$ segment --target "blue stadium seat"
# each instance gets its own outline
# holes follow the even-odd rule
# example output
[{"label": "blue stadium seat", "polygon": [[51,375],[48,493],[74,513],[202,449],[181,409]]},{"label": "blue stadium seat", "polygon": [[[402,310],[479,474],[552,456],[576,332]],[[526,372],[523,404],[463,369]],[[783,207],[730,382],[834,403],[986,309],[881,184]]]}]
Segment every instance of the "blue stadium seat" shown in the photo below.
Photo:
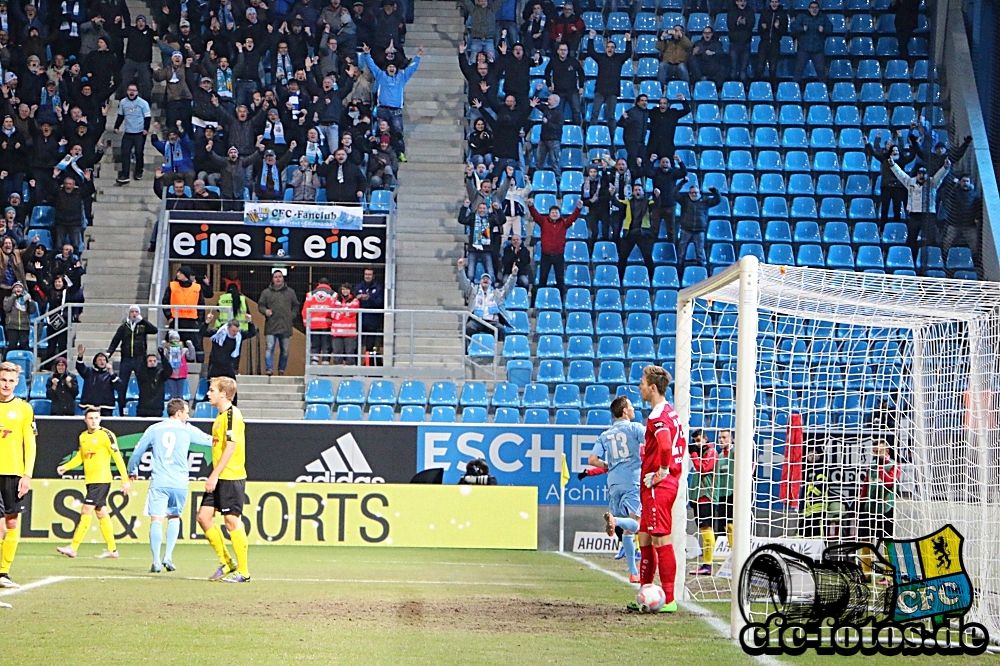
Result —
[{"label": "blue stadium seat", "polygon": [[627,289],[634,288],[650,289],[650,281],[648,272],[645,266],[636,266],[627,266],[625,270],[622,286]]},{"label": "blue stadium seat", "polygon": [[593,284],[594,288],[610,288],[617,289],[621,287],[618,270],[617,266],[609,264],[604,264],[595,266]]},{"label": "blue stadium seat", "polygon": [[580,387],[578,384],[559,384],[555,389],[552,401],[552,406],[557,409],[579,409],[582,405]]},{"label": "blue stadium seat", "polygon": [[520,423],[520,411],[514,407],[500,407],[495,410],[493,422],[499,424],[516,424]]},{"label": "blue stadium seat", "polygon": [[633,312],[628,314],[625,327],[625,334],[630,337],[637,336],[653,336],[653,324],[651,314],[647,312]]},{"label": "blue stadium seat", "polygon": [[848,127],[859,127],[861,124],[861,116],[858,107],[851,105],[838,106],[834,118],[833,123],[835,127],[841,128]]},{"label": "blue stadium seat", "polygon": [[[567,313],[566,321],[565,335],[593,335],[593,323],[592,318],[589,312],[576,311]],[[558,333],[552,332],[557,335],[562,335],[563,331]]]},{"label": "blue stadium seat", "polygon": [[426,419],[426,412],[423,406],[409,405],[401,408],[399,421],[412,423],[417,422],[424,422]]},{"label": "blue stadium seat", "polygon": [[614,312],[602,312],[598,314],[595,333],[599,336],[625,335],[624,326],[622,320],[621,314]]},{"label": "blue stadium seat", "polygon": [[493,334],[487,333],[476,333],[471,338],[467,352],[468,356],[475,358],[493,358],[496,353],[496,339]]},{"label": "blue stadium seat", "polygon": [[820,219],[827,220],[842,220],[846,219],[846,208],[843,199],[836,197],[827,197],[822,199],[819,214]]},{"label": "blue stadium seat", "polygon": [[395,417],[393,407],[389,405],[383,405],[379,404],[370,406],[368,413],[368,422],[393,422]]},{"label": "blue stadium seat", "polygon": [[817,127],[811,131],[809,139],[809,148],[813,150],[832,150],[836,148],[836,137],[833,130],[827,127]]},{"label": "blue stadium seat", "polygon": [[826,267],[832,269],[839,269],[854,270],[854,256],[852,248],[848,245],[833,245],[828,248],[826,259]]},{"label": "blue stadium seat", "polygon": [[504,344],[502,357],[506,359],[528,359],[531,355],[529,341],[527,335],[515,334],[506,336]]},{"label": "blue stadium seat", "polygon": [[533,367],[530,360],[516,359],[507,361],[506,367],[507,381],[519,387],[524,386],[530,382],[533,371]]},{"label": "blue stadium seat", "polygon": [[727,81],[723,83],[719,98],[723,101],[738,102],[742,102],[746,101],[747,97],[746,91],[743,83],[739,81]]},{"label": "blue stadium seat", "polygon": [[594,371],[594,363],[590,360],[575,360],[570,362],[569,368],[567,374],[567,381],[579,384],[586,384],[596,382],[596,377]]},{"label": "blue stadium seat", "polygon": [[759,222],[756,220],[742,220],[737,223],[735,234],[735,241],[739,243],[750,242],[761,242],[762,236]]},{"label": "blue stadium seat", "polygon": [[848,216],[850,220],[868,221],[876,219],[875,207],[873,199],[863,198],[855,198],[851,200],[849,208]]},{"label": "blue stadium seat", "polygon": [[617,289],[600,289],[595,296],[594,310],[599,311],[616,311],[620,312],[622,309],[622,303],[620,293]]},{"label": "blue stadium seat", "polygon": [[583,288],[575,287],[568,290],[565,301],[565,309],[568,311],[590,311],[592,308],[591,299],[589,290]]},{"label": "blue stadium seat", "polygon": [[435,382],[431,385],[431,389],[428,402],[430,406],[458,406],[458,394],[456,385],[450,381],[443,381],[441,382]]},{"label": "blue stadium seat", "polygon": [[555,194],[557,191],[557,184],[554,172],[541,169],[536,170],[532,179],[532,190],[536,193],[544,193]]},{"label": "blue stadium seat", "polygon": [[[852,238],[853,245],[879,245],[879,232],[877,223],[873,222],[857,222],[854,227]],[[904,227],[905,234],[905,224]]]},{"label": "blue stadium seat", "polygon": [[734,103],[725,105],[723,116],[723,122],[726,126],[749,125],[750,121],[746,105],[742,103]]},{"label": "blue stadium seat", "polygon": [[[428,402],[426,387],[422,381],[406,380],[401,383],[397,401],[399,405],[411,405],[426,406]],[[452,384],[452,389],[454,392],[454,385]],[[457,405],[457,396],[455,399]]]},{"label": "blue stadium seat", "polygon": [[613,421],[612,413],[606,409],[589,409],[587,412],[586,421],[586,425],[606,426],[610,426]]},{"label": "blue stadium seat", "polygon": [[751,152],[747,150],[731,150],[727,162],[727,170],[731,172],[736,171],[754,171],[754,161]]},{"label": "blue stadium seat", "polygon": [[799,249],[796,261],[797,266],[803,266],[819,268],[824,267],[825,263],[822,247],[819,245],[802,245]]},{"label": "blue stadium seat", "polygon": [[907,224],[898,222],[887,222],[884,226],[881,239],[882,245],[903,245],[907,242],[908,234]]},{"label": "blue stadium seat", "polygon": [[877,269],[884,269],[884,261],[881,247],[874,246],[863,246],[858,249],[855,266],[858,270]]},{"label": "blue stadium seat", "polygon": [[756,127],[765,126],[773,126],[777,125],[777,113],[773,104],[766,103],[754,104],[751,108],[751,115],[750,124]]},{"label": "blue stadium seat", "polygon": [[339,385],[337,390],[336,401],[338,405],[350,404],[361,405],[365,403],[365,396],[362,382],[358,380],[342,380]]},{"label": "blue stadium seat", "polygon": [[624,308],[626,312],[652,312],[652,304],[649,293],[646,289],[629,289],[626,294]]},{"label": "blue stadium seat", "polygon": [[835,151],[820,151],[815,154],[813,161],[813,170],[820,173],[835,173],[840,171],[839,159]]},{"label": "blue stadium seat", "polygon": [[542,311],[537,313],[535,332],[538,335],[546,334],[563,335],[564,331],[563,321],[561,312],[553,311]]},{"label": "blue stadium seat", "polygon": [[795,265],[792,246],[787,244],[781,244],[777,243],[771,245],[768,251],[766,263],[780,265]]},{"label": "blue stadium seat", "polygon": [[733,236],[732,228],[729,220],[714,219],[716,220],[710,220],[707,231],[706,238],[708,242],[733,242]]},{"label": "blue stadium seat", "polygon": [[837,81],[849,81],[855,78],[854,70],[850,60],[843,58],[838,58],[829,61],[829,67],[828,78]]},{"label": "blue stadium seat", "polygon": [[526,289],[522,287],[514,287],[506,299],[506,306],[508,310],[527,310],[530,306],[530,302]]},{"label": "blue stadium seat", "polygon": [[[304,398],[306,403],[319,403],[332,404],[334,401],[334,394],[332,382],[327,379],[312,379],[307,386]],[[41,398],[45,395],[43,383],[42,389],[43,389]],[[32,392],[34,392],[35,387],[33,381]]]},{"label": "blue stadium seat", "polygon": [[676,333],[676,314],[670,313],[662,313],[657,316],[655,332],[656,337],[673,337]]},{"label": "blue stadium seat", "polygon": [[[318,404],[307,404],[303,418],[308,421],[315,420],[320,420],[327,421],[332,420],[333,417],[331,408],[329,404],[316,403]],[[355,407],[360,413],[360,407],[352,406],[345,406],[340,409],[347,409],[350,407]],[[195,418],[205,418],[204,416],[200,417],[196,415]],[[198,403],[199,406],[208,403]],[[340,410],[338,409],[338,418],[340,418],[339,414]]]},{"label": "blue stadium seat", "polygon": [[538,310],[550,310],[561,311],[563,307],[561,296],[558,288],[545,287],[541,287],[536,290],[534,307]]},{"label": "blue stadium seat", "polygon": [[394,406],[397,400],[395,386],[393,382],[385,380],[374,380],[369,388],[367,402],[370,405],[385,405]]},{"label": "blue stadium seat", "polygon": [[549,414],[547,409],[535,408],[530,408],[524,411],[524,423],[534,425],[546,425],[550,423]]},{"label": "blue stadium seat", "polygon": [[784,160],[784,171],[791,173],[810,173],[812,169],[808,155],[805,151],[791,150],[785,153]]},{"label": "blue stadium seat", "polygon": [[483,424],[488,422],[488,413],[486,407],[476,406],[463,408],[462,412],[461,423],[468,423]]},{"label": "blue stadium seat", "polygon": [[746,196],[736,196],[733,206],[733,216],[739,218],[758,218],[760,215],[760,211],[756,197]]},{"label": "blue stadium seat", "polygon": [[793,240],[795,244],[817,244],[821,242],[821,237],[818,225],[815,221],[803,221],[796,223],[794,230]]},{"label": "blue stadium seat", "polygon": [[915,109],[910,106],[899,106],[894,108],[891,115],[890,124],[893,128],[902,128],[909,127],[912,123],[917,121],[917,117]]},{"label": "blue stadium seat", "polygon": [[556,412],[554,422],[557,425],[581,425],[582,421],[581,420],[580,411],[577,409],[557,409]]},{"label": "blue stadium seat", "polygon": [[849,55],[847,44],[844,37],[835,36],[833,37],[827,37],[824,50],[827,58],[842,58]]},{"label": "blue stadium seat", "polygon": [[845,222],[835,221],[825,223],[823,231],[823,236],[822,240],[825,245],[834,245],[836,244],[849,245],[851,241],[848,225]]},{"label": "blue stadium seat", "polygon": [[598,383],[609,385],[617,385],[626,383],[625,367],[623,362],[619,361],[605,361],[601,363],[598,378]]},{"label": "blue stadium seat", "polygon": [[971,251],[965,247],[952,247],[949,251],[947,256],[945,265],[948,270],[965,270],[972,271],[975,269]]},{"label": "blue stadium seat", "polygon": [[758,102],[773,102],[774,98],[772,89],[770,83],[766,81],[754,81],[750,83],[747,98],[750,103]]},{"label": "blue stadium seat", "polygon": [[493,394],[491,398],[490,405],[496,408],[505,407],[518,407],[520,403],[519,394],[519,386],[511,382],[502,382],[495,385]]},{"label": "blue stadium seat", "polygon": [[885,263],[885,268],[890,271],[907,270],[914,270],[915,266],[911,250],[910,248],[904,245],[897,245],[888,248]]},{"label": "blue stadium seat", "polygon": [[839,174],[821,174],[816,180],[815,194],[822,197],[840,196],[843,194],[841,180]]},{"label": "blue stadium seat", "polygon": [[789,212],[786,198],[782,196],[769,196],[764,198],[763,218],[788,218]]},{"label": "blue stadium seat", "polygon": [[488,406],[487,388],[485,382],[471,381],[466,381],[463,386],[459,400],[459,404],[463,407],[484,407]]},{"label": "blue stadium seat", "polygon": [[809,174],[796,173],[789,176],[787,194],[794,196],[810,196],[816,193],[812,176]]},{"label": "blue stadium seat", "polygon": [[456,410],[456,408],[452,406],[436,406],[432,408],[430,422],[447,423],[453,423],[458,421]]},{"label": "blue stadium seat", "polygon": [[798,104],[783,104],[779,111],[778,122],[779,126],[801,126],[805,124],[805,117],[803,111],[802,106]]},{"label": "blue stadium seat", "polygon": [[785,182],[782,175],[777,173],[765,173],[761,175],[758,190],[759,194],[764,195],[786,195],[786,190]]},{"label": "blue stadium seat", "polygon": [[913,91],[909,84],[899,82],[890,84],[887,98],[889,105],[912,105],[914,101]]},{"label": "blue stadium seat", "polygon": [[769,243],[792,243],[791,229],[788,222],[784,220],[770,220],[767,224],[764,236],[764,240]]},{"label": "blue stadium seat", "polygon": [[[363,421],[363,416],[361,405],[352,404],[342,404],[337,407],[336,418],[339,421]],[[322,407],[325,405],[310,405],[310,407]],[[208,404],[206,403],[199,403],[199,405],[204,404]]]},{"label": "blue stadium seat", "polygon": [[684,271],[681,283],[682,288],[693,286],[708,278],[707,270],[701,266],[687,266]]},{"label": "blue stadium seat", "polygon": [[594,351],[593,340],[591,336],[587,335],[574,335],[569,337],[566,352],[566,358],[570,360],[591,360],[595,358]]},{"label": "blue stadium seat", "polygon": [[541,408],[548,409],[551,405],[551,400],[548,387],[544,384],[538,383],[530,383],[525,386],[521,401],[523,407]]},{"label": "blue stadium seat", "polygon": [[[536,373],[536,381],[542,383],[561,383],[565,381],[565,376],[562,359],[557,360],[545,359],[539,361]],[[561,350],[561,341],[560,343],[560,352]]]}]

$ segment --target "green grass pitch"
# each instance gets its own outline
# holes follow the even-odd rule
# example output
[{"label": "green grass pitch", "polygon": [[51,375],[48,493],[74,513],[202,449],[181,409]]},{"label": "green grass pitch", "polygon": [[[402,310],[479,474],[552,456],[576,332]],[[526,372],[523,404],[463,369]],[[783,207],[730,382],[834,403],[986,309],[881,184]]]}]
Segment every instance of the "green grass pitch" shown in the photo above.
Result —
[{"label": "green grass pitch", "polygon": [[[26,589],[2,595],[15,609],[0,611],[7,655],[15,664],[234,664],[546,664],[671,663],[684,665],[757,663],[694,612],[649,616],[626,613],[623,605],[633,597],[632,588],[581,563],[553,553],[514,551],[298,547],[251,547],[252,582],[241,586],[204,581],[216,567],[214,555],[206,544],[179,544],[175,553],[176,573],[149,574],[149,549],[139,545],[122,545],[120,560],[94,560],[102,546],[84,543],[79,559],[69,560],[55,553],[55,544],[21,543],[12,574]],[[994,657],[921,660],[936,663],[998,663]],[[783,663],[814,663],[830,659],[811,656],[779,659]],[[598,566],[620,572],[622,563],[593,557]],[[714,613],[727,618],[728,604],[705,604]]]}]

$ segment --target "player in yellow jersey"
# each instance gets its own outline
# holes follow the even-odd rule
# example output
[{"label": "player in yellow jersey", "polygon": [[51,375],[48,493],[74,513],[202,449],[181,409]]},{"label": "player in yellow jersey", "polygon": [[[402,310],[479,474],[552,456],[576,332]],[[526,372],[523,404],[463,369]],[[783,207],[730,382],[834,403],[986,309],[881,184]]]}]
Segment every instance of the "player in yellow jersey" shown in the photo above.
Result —
[{"label": "player in yellow jersey", "polygon": [[108,547],[97,558],[118,558],[112,522],[106,505],[112,482],[111,464],[113,460],[120,474],[122,492],[128,494],[130,487],[129,478],[113,432],[101,426],[101,410],[97,407],[87,407],[84,416],[87,430],[79,436],[79,449],[69,461],[57,467],[57,472],[60,476],[82,464],[87,493],[81,511],[80,519],[70,546],[57,548],[57,552],[73,559],[91,526],[92,516],[96,510],[101,532]]},{"label": "player in yellow jersey", "polygon": [[0,366],[0,497],[2,501],[4,517],[3,528],[0,532],[4,540],[0,549],[0,588],[15,588],[20,587],[10,579],[9,573],[17,548],[19,535],[18,516],[23,510],[24,498],[29,491],[36,455],[36,432],[33,410],[27,401],[14,397],[14,393],[22,368],[10,362],[2,362]]},{"label": "player in yellow jersey", "polygon": [[[245,424],[240,411],[231,403],[237,392],[236,380],[228,377],[216,377],[211,379],[207,400],[219,411],[212,428],[212,452],[213,470],[206,481],[205,490],[198,514],[198,522],[205,533],[207,539],[219,557],[220,566],[209,579],[230,583],[244,583],[250,580],[248,564],[248,542],[242,521],[243,508],[246,501],[245,488],[246,477],[245,462]],[[216,512],[222,513],[235,553],[235,564],[224,542],[222,530],[212,522]]]}]

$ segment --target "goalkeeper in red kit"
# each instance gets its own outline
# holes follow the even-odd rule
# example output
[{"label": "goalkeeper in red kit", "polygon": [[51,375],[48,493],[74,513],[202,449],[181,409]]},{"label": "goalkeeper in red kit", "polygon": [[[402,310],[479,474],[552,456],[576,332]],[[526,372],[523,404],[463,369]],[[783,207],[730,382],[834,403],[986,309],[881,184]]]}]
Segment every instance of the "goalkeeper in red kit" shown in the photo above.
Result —
[{"label": "goalkeeper in red kit", "polygon": [[678,416],[671,405],[667,403],[664,396],[672,379],[670,373],[662,367],[650,365],[645,368],[639,388],[642,398],[653,406],[646,423],[645,440],[641,449],[642,462],[640,491],[641,515],[638,536],[641,556],[640,573],[640,585],[651,584],[658,568],[661,586],[666,596],[666,602],[660,612],[676,612],[677,608],[674,591],[677,564],[674,549],[671,543],[673,505],[677,495],[686,443]]}]

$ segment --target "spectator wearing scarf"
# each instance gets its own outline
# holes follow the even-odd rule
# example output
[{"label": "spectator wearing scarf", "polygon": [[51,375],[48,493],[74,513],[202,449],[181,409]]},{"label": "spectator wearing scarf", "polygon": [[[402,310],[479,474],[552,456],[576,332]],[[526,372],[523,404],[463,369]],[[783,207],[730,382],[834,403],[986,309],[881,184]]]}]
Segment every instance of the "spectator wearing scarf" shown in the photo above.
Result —
[{"label": "spectator wearing scarf", "polygon": [[[269,149],[264,152],[263,158],[255,167],[255,173],[253,183],[255,192],[259,200],[270,201],[279,201],[283,199],[282,173],[292,158],[292,150],[288,150],[279,160],[274,151]],[[295,148],[295,141],[290,144],[290,148]]]},{"label": "spectator wearing scarf", "polygon": [[183,177],[187,186],[191,186],[195,178],[195,174],[193,158],[193,143],[180,126],[169,127],[167,134],[167,141],[160,140],[157,135],[153,134],[151,143],[164,157],[163,168],[163,186],[168,187],[172,184],[173,176],[178,173]]},{"label": "spectator wearing scarf", "polygon": [[289,134],[292,123],[286,123],[284,119],[277,109],[272,107],[267,111],[262,134],[262,142],[266,148],[274,151],[278,157],[282,157],[289,149],[289,142],[292,138]]},{"label": "spectator wearing scarf", "polygon": [[235,379],[238,368],[242,341],[243,337],[240,331],[240,322],[234,319],[228,321],[225,326],[221,326],[210,338],[212,343],[212,349],[210,353],[208,374],[209,378],[225,376]]},{"label": "spectator wearing scarf", "polygon": [[188,361],[192,362],[196,359],[194,347],[191,342],[182,343],[178,331],[170,331],[167,341],[164,345],[168,364],[171,369],[171,374],[166,386],[168,398],[186,399],[185,395],[188,382]]}]

